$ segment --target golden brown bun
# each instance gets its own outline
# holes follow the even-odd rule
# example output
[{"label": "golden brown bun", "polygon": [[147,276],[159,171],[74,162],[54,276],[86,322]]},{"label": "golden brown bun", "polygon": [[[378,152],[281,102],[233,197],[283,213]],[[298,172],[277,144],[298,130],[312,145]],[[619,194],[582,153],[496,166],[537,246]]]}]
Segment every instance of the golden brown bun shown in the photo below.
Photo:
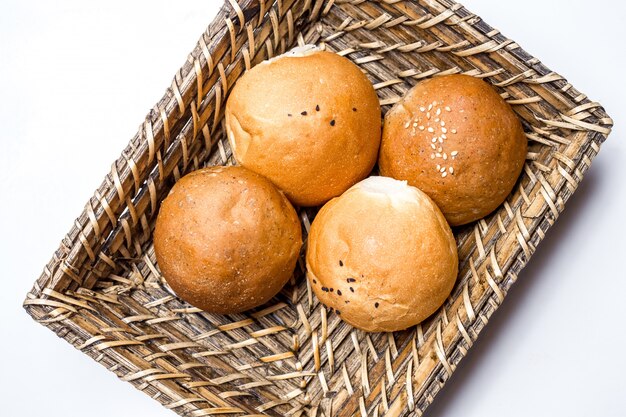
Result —
[{"label": "golden brown bun", "polygon": [[466,75],[451,75],[438,77],[421,82],[408,93],[385,117],[379,163],[381,174],[403,180],[419,188],[431,197],[440,208],[451,225],[462,225],[481,218],[495,210],[506,198],[511,191],[523,167],[527,151],[527,141],[520,122],[509,105],[484,81]]},{"label": "golden brown bun", "polygon": [[225,314],[240,312],[265,303],[281,289],[293,273],[302,242],[300,225],[295,210],[284,196],[266,179],[242,167],[212,167],[193,172],[178,180],[161,206],[154,233],[154,247],[160,269],[167,282],[180,298],[205,311]]},{"label": "golden brown bun", "polygon": [[302,206],[319,205],[340,194],[368,175],[376,162],[381,133],[381,113],[378,98],[370,82],[357,66],[347,59],[330,52],[314,51],[296,57],[286,56],[256,66],[239,79],[228,99],[225,116],[227,133],[234,156],[238,163],[268,178],[283,191],[293,203]]},{"label": "golden brown bun", "polygon": [[449,295],[457,276],[458,262],[457,248],[450,228],[441,212],[427,195],[402,181],[384,177],[370,177],[354,186],[341,196],[330,201],[319,212],[310,228],[306,257],[309,282],[320,301],[334,310],[349,324],[367,331],[393,331],[405,329],[420,322],[437,310]]}]

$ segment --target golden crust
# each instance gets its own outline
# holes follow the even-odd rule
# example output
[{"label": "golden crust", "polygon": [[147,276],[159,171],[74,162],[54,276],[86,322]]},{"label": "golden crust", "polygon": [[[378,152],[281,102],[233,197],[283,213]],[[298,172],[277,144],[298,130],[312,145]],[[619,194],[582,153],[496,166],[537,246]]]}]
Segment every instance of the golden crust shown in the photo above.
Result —
[{"label": "golden crust", "polygon": [[[404,184],[399,196],[385,191],[369,191],[367,184],[385,177],[371,177],[354,186],[341,196],[332,200],[321,209],[311,226],[307,246],[307,275],[314,292],[322,303],[333,309],[347,322],[366,331],[393,331],[405,329],[420,322],[432,314],[445,301],[455,283],[458,267],[458,258],[456,244],[449,226],[440,211],[425,193]],[[401,182],[384,178],[397,183]]]},{"label": "golden crust", "polygon": [[407,181],[429,195],[441,209],[450,224],[461,225],[482,218],[497,208],[511,191],[523,167],[527,151],[527,142],[520,121],[507,103],[484,81],[466,75],[453,75],[433,78],[419,83],[385,117],[379,163],[381,174]]},{"label": "golden crust", "polygon": [[183,299],[195,306],[209,312],[230,313],[240,312],[265,303],[281,289],[291,276],[295,267],[302,242],[300,225],[296,212],[287,199],[266,179],[242,167],[212,167],[193,172],[180,179],[163,202],[157,218],[154,234],[154,247],[159,267],[168,284]]},{"label": "golden crust", "polygon": [[283,191],[293,203],[302,206],[319,205],[340,194],[352,185],[367,176],[376,162],[381,134],[381,113],[377,96],[370,82],[357,66],[345,58],[330,52],[312,52],[300,57],[285,57],[257,65],[238,80],[228,100],[225,113],[227,133],[234,156],[238,163],[268,178]]}]

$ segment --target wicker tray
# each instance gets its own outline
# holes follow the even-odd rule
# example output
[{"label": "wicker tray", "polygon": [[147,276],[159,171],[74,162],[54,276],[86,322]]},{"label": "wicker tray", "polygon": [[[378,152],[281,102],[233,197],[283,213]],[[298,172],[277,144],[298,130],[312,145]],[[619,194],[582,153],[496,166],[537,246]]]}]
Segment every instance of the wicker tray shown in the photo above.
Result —
[{"label": "wicker tray", "polygon": [[[317,0],[229,0],[178,72],[165,96],[157,103],[78,218],[24,302],[29,314],[80,350],[180,415],[263,415],[390,416],[421,415],[473,343],[568,200],[608,134],[613,123],[603,109],[504,36],[458,4],[444,0],[409,1]],[[457,285],[443,307],[430,320],[406,332],[369,334],[353,329],[318,303],[304,279],[304,265],[301,261],[293,279],[272,302],[250,313],[225,316],[204,313],[178,300],[162,281],[155,259],[150,235],[160,202],[179,176],[205,165],[233,163],[221,123],[226,94],[244,70],[299,43],[318,43],[355,61],[373,81],[385,111],[421,78],[462,72],[486,79],[511,103],[522,120],[531,144],[523,174],[511,195],[498,211],[475,224],[455,230],[460,255],[460,273]],[[316,210],[302,210],[299,214],[307,230]]]}]

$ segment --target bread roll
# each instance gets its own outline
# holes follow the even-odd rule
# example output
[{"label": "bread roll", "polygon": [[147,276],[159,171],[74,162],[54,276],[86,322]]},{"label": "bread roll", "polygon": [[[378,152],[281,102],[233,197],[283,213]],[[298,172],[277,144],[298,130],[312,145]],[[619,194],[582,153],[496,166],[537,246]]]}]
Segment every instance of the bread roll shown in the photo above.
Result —
[{"label": "bread roll", "polygon": [[431,197],[440,208],[451,225],[462,225],[484,217],[498,207],[512,190],[523,167],[527,151],[527,141],[520,122],[509,105],[484,81],[466,75],[452,75],[437,77],[421,82],[386,114],[379,163],[381,174],[403,180],[419,188]]},{"label": "bread roll", "polygon": [[302,206],[319,205],[347,190],[350,186],[367,176],[376,162],[381,134],[381,113],[377,96],[370,82],[357,66],[347,59],[334,53],[305,49],[257,65],[238,80],[228,99],[225,115],[227,135],[235,158],[238,163],[268,178],[283,191],[293,203]]},{"label": "bread roll", "polygon": [[441,212],[426,194],[402,181],[384,177],[370,177],[354,186],[341,196],[330,201],[322,208],[312,223],[308,239],[306,259],[308,280],[319,300],[338,314],[349,324],[367,331],[395,331],[405,329],[422,321],[438,309],[450,293],[456,279],[458,266],[457,248],[451,230]]},{"label": "bread roll", "polygon": [[221,313],[233,313],[240,312],[265,303],[281,290],[293,273],[302,243],[300,224],[294,209],[285,197],[266,179],[242,167],[212,167],[190,173],[178,181],[162,204],[158,216],[154,233],[154,247],[159,267],[165,279],[178,296],[191,304],[208,312]]}]

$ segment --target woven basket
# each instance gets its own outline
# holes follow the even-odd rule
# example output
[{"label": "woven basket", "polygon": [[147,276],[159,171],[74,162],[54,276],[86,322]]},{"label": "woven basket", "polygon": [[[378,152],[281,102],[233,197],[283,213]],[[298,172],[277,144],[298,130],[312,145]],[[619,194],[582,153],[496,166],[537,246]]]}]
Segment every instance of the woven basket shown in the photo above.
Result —
[{"label": "woven basket", "polygon": [[[365,416],[421,415],[458,365],[558,216],[609,133],[612,122],[603,109],[504,36],[457,3],[445,0],[406,1],[320,0],[229,0],[203,35],[163,97],[148,114],[141,127],[88,202],[24,302],[29,314],[111,371],[180,415]],[[457,284],[444,306],[427,321],[405,332],[367,334],[350,327],[320,305],[305,281],[302,258],[293,280],[270,303],[254,311],[230,316],[207,314],[180,301],[164,283],[155,262],[151,234],[159,204],[178,178],[203,166],[234,162],[223,129],[223,110],[227,94],[241,74],[255,64],[303,43],[320,43],[357,63],[373,82],[385,111],[419,80],[443,74],[464,73],[483,78],[496,87],[521,118],[530,144],[526,165],[514,191],[496,212],[477,223],[455,230],[461,267]],[[309,209],[298,212],[307,230],[316,210]]]}]

